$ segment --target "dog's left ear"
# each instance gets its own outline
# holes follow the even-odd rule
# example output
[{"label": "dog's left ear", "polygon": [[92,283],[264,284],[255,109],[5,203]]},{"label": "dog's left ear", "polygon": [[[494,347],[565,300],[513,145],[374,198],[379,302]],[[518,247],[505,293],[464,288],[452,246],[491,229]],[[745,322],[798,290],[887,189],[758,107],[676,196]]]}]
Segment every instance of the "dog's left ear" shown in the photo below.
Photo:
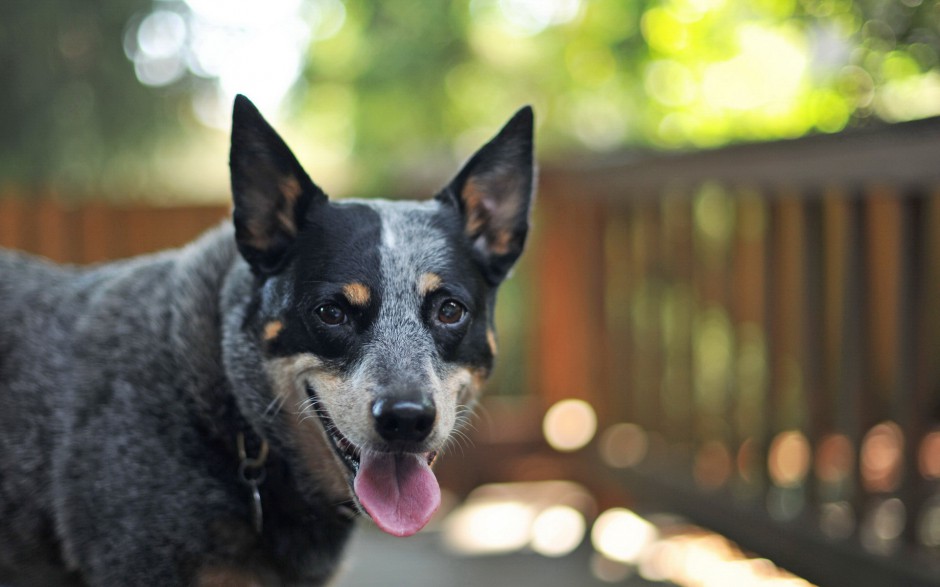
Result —
[{"label": "dog's left ear", "polygon": [[326,201],[326,195],[310,179],[286,144],[262,116],[252,102],[242,95],[238,95],[234,101],[230,158],[231,181],[234,205],[233,215],[236,242],[240,252],[257,274],[267,275],[275,273],[282,268],[289,255],[291,247],[311,203],[320,200]]},{"label": "dog's left ear", "polygon": [[465,234],[476,250],[482,254],[486,276],[494,286],[505,279],[523,249],[529,226],[529,214],[534,186],[533,139],[533,110],[527,106],[517,112],[496,136],[472,156],[448,187],[438,195],[438,199],[456,204],[461,212]]}]

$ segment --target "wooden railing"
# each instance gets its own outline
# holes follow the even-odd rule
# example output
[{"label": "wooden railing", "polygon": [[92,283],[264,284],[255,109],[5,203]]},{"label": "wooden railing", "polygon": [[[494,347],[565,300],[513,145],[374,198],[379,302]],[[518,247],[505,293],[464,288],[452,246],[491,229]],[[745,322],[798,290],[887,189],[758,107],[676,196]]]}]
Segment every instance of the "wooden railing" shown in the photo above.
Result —
[{"label": "wooden railing", "polygon": [[591,479],[612,476],[639,504],[681,512],[822,586],[940,585],[940,120],[935,119],[865,131],[683,155],[546,169],[541,183],[533,296],[537,317],[531,350],[533,388],[547,403],[570,396],[585,399],[596,408],[600,424]]},{"label": "wooden railing", "polygon": [[0,198],[0,246],[18,249],[42,255],[56,261],[82,264],[116,259],[181,245],[228,216],[229,209],[226,205],[184,206],[158,206],[147,204],[118,204],[101,201],[73,201],[8,190]]}]

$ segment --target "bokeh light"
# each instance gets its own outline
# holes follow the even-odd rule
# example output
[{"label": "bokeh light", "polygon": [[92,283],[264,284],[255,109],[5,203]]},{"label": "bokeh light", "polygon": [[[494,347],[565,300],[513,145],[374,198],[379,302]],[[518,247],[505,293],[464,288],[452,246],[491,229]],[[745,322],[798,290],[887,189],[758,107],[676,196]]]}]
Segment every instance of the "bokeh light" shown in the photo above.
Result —
[{"label": "bokeh light", "polygon": [[177,0],[161,2],[161,6],[130,26],[125,37],[125,53],[133,61],[139,82],[151,86],[166,86],[179,80],[187,73],[205,81],[193,95],[193,111],[203,124],[227,129],[230,106],[235,94],[246,93],[264,111],[274,113],[301,75],[310,43],[336,34],[345,20],[345,6],[340,0],[271,0],[262,4],[246,0]]},{"label": "bokeh light", "polygon": [[774,28],[753,24],[745,24],[737,32],[738,52],[730,59],[713,63],[704,68],[702,83],[702,99],[708,108],[722,110],[784,113],[795,105],[801,91],[808,60],[807,49],[801,36],[796,30],[789,27]]},{"label": "bokeh light", "polygon": [[[540,33],[550,26],[568,23],[578,16],[581,6],[581,0],[498,0],[499,12],[514,33],[525,35],[534,35]],[[475,0],[481,4],[481,0]]]},{"label": "bokeh light", "polygon": [[917,532],[918,538],[923,545],[932,548],[940,548],[940,496],[935,495],[926,502],[922,508],[917,525]]},{"label": "bokeh light", "polygon": [[833,484],[841,482],[849,478],[855,462],[852,444],[848,437],[842,434],[831,434],[824,437],[820,442],[816,450],[815,469],[815,474],[820,481]]},{"label": "bokeh light", "polygon": [[583,515],[576,509],[566,505],[556,505],[548,508],[537,515],[532,524],[530,540],[530,546],[536,552],[545,556],[556,557],[567,555],[580,545],[585,535],[586,525]]},{"label": "bokeh light", "polygon": [[591,538],[594,547],[602,554],[608,558],[616,561],[633,564],[637,562],[645,548],[649,546],[658,536],[657,530],[651,523],[629,510],[622,508],[614,508],[604,512],[597,518],[592,529]]},{"label": "bokeh light", "polygon": [[860,540],[864,548],[873,553],[884,555],[894,552],[898,547],[898,541],[906,525],[906,508],[903,502],[897,498],[889,498],[876,501],[869,510],[860,527]]},{"label": "bokeh light", "polygon": [[635,466],[642,462],[648,451],[648,438],[643,428],[636,424],[630,423],[617,423],[607,428],[600,438],[599,447],[602,458],[607,465],[616,468],[626,468]]},{"label": "bokeh light", "polygon": [[786,431],[777,435],[772,442],[768,455],[768,470],[772,480],[779,487],[794,487],[801,484],[809,471],[811,455],[810,445],[804,434],[798,431]]},{"label": "bokeh light", "polygon": [[527,545],[530,539],[530,527],[535,517],[535,511],[530,505],[516,501],[494,501],[479,503],[469,503],[452,513],[445,522],[445,542],[450,549],[455,552],[474,555],[504,553],[518,551]]},{"label": "bokeh light", "polygon": [[158,10],[144,17],[136,31],[136,50],[130,49],[133,54],[129,56],[134,60],[135,72],[140,82],[146,85],[155,86],[167,85],[176,81],[185,73],[186,69],[182,54],[187,35],[186,22],[180,14],[167,10]]},{"label": "bokeh light", "polygon": [[589,443],[596,433],[597,422],[596,415],[591,405],[580,399],[566,399],[558,402],[549,408],[543,419],[543,433],[546,440],[553,448],[559,451],[570,452],[582,448]]},{"label": "bokeh light", "polygon": [[616,508],[603,513],[595,523],[592,539],[598,554],[591,561],[592,574],[600,580],[613,583],[624,581],[637,571],[644,580],[656,583],[665,582],[683,587],[811,587],[810,583],[778,567],[769,560],[747,554],[726,538],[671,516],[658,516],[642,517],[629,510]]},{"label": "bokeh light", "polygon": [[924,478],[933,480],[940,479],[940,430],[934,430],[925,435],[921,442],[918,454],[918,459],[919,471]]},{"label": "bokeh light", "polygon": [[709,441],[701,446],[696,453],[693,473],[696,483],[705,490],[712,490],[719,488],[728,482],[734,469],[734,461],[726,444],[720,441]]},{"label": "bokeh light", "polygon": [[871,492],[886,492],[893,491],[899,484],[902,470],[904,437],[903,433],[898,425],[892,422],[883,422],[871,428],[862,441],[860,457],[860,468],[863,484]]},{"label": "bokeh light", "polygon": [[510,553],[528,549],[547,557],[560,557],[570,553],[582,543],[586,533],[586,515],[593,514],[595,501],[583,486],[570,481],[539,481],[481,485],[470,493],[464,503],[452,510],[442,522],[444,544],[454,553],[466,556],[478,556]]},{"label": "bokeh light", "polygon": [[819,523],[820,529],[828,538],[836,540],[849,538],[854,531],[856,523],[854,511],[849,503],[843,501],[821,504],[819,516]]}]

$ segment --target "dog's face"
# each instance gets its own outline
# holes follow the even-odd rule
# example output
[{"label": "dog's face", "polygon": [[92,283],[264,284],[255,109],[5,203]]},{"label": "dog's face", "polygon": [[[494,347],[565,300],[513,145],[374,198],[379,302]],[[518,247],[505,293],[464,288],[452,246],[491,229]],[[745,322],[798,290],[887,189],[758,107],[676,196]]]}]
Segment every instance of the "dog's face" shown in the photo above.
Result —
[{"label": "dog's face", "polygon": [[275,406],[283,406],[281,421],[309,469],[327,484],[340,482],[383,530],[398,535],[410,535],[422,528],[439,505],[440,492],[430,466],[466,415],[494,362],[496,344],[492,321],[496,290],[520,255],[526,237],[533,181],[531,109],[521,109],[496,137],[473,156],[456,178],[435,198],[424,202],[368,200],[331,202],[309,178],[284,143],[248,100],[239,96],[234,110],[231,161],[236,242],[257,278],[257,299],[246,322],[262,353]]}]

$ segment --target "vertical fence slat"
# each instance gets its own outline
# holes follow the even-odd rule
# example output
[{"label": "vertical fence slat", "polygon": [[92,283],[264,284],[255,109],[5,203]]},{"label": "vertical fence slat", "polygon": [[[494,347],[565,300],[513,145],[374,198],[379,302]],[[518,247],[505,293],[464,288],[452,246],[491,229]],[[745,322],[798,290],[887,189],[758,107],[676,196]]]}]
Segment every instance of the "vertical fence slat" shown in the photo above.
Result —
[{"label": "vertical fence slat", "polygon": [[598,282],[603,273],[601,269],[603,244],[595,207],[568,198],[558,198],[544,204],[539,212],[542,223],[542,232],[551,236],[542,240],[542,247],[537,251],[539,327],[539,357],[534,377],[543,401],[549,404],[568,397],[588,398],[597,392],[602,340],[596,328],[602,314],[603,299]]},{"label": "vertical fence slat", "polygon": [[[802,200],[804,227],[803,233],[802,286],[803,309],[801,322],[802,336],[802,384],[806,415],[804,427],[811,446],[818,446],[825,433],[832,428],[832,416],[824,389],[824,339],[823,332],[825,308],[823,262],[823,206],[821,197],[816,193]],[[819,502],[818,485],[811,476],[805,483],[808,503],[815,506]]]},{"label": "vertical fence slat", "polygon": [[80,251],[78,260],[83,263],[95,263],[118,257],[120,253],[113,248],[116,216],[110,207],[101,202],[90,202],[83,205],[78,215]]},{"label": "vertical fence slat", "polygon": [[694,257],[692,207],[687,196],[680,191],[664,195],[662,202],[662,226],[660,244],[662,255],[662,286],[668,290],[665,302],[670,306],[661,316],[663,345],[662,386],[660,400],[665,422],[662,428],[667,437],[680,444],[691,445],[694,437],[693,350],[692,336],[695,299],[691,285],[693,277]]},{"label": "vertical fence slat", "polygon": [[914,195],[900,201],[899,233],[900,241],[897,251],[898,281],[896,336],[898,343],[896,348],[893,411],[896,415],[897,422],[906,435],[904,447],[904,471],[899,494],[906,506],[906,518],[904,537],[910,543],[916,543],[917,538],[916,527],[921,506],[926,496],[919,490],[922,486],[918,469],[918,454],[919,442],[927,431],[929,419],[926,411],[918,408],[929,400],[917,386],[918,347],[925,342],[923,327],[926,322],[926,312],[931,302],[923,297],[925,293],[923,281],[928,269],[925,265],[924,230],[927,221],[924,198]]},{"label": "vertical fence slat", "polygon": [[878,418],[894,418],[892,397],[895,382],[893,375],[897,367],[895,363],[899,341],[897,329],[893,326],[898,323],[898,286],[901,279],[899,267],[901,210],[897,190],[881,185],[871,188],[866,200],[867,208],[865,249],[868,278],[866,289],[869,293],[866,315],[869,320],[871,330],[866,338],[869,344],[866,360],[871,372],[869,426],[875,424]]},{"label": "vertical fence slat", "polygon": [[[865,380],[864,371],[865,339],[867,331],[864,309],[867,305],[864,293],[866,282],[865,262],[862,249],[864,226],[864,202],[861,198],[849,201],[847,212],[844,279],[841,324],[841,365],[839,396],[839,426],[849,439],[853,450],[858,454],[864,428],[868,424],[863,422],[865,411],[863,404]],[[862,496],[857,490],[861,483],[859,467],[854,467],[851,488],[845,487],[846,496],[852,503],[856,512],[860,512],[863,501]]]},{"label": "vertical fence slat", "polygon": [[36,206],[37,221],[36,226],[37,236],[35,252],[41,255],[58,262],[66,262],[73,261],[73,244],[70,235],[72,225],[70,216],[62,202],[47,197],[40,200]]},{"label": "vertical fence slat", "polygon": [[30,232],[31,210],[27,202],[14,194],[4,194],[0,199],[0,246],[19,249],[28,250],[32,242]]},{"label": "vertical fence slat", "polygon": [[630,257],[630,209],[624,206],[611,211],[605,224],[604,253],[605,262],[604,313],[606,320],[606,344],[604,350],[604,388],[610,397],[612,415],[616,421],[631,421],[635,416],[635,390],[632,384],[633,363],[631,359],[633,355],[630,321],[630,313],[635,277]]},{"label": "vertical fence slat", "polygon": [[763,389],[762,407],[763,433],[757,453],[760,464],[761,484],[766,490],[771,485],[768,467],[768,457],[770,448],[777,430],[775,404],[779,386],[775,372],[775,357],[779,348],[779,327],[777,315],[779,276],[776,270],[777,245],[779,229],[778,201],[769,198],[766,202],[766,226],[763,236],[762,280],[764,305],[763,309],[762,324],[765,335],[766,377]]},{"label": "vertical fence slat", "polygon": [[736,225],[732,255],[732,309],[735,326],[736,351],[735,393],[736,401],[735,428],[738,435],[736,448],[738,472],[745,484],[757,495],[765,483],[763,449],[768,427],[767,414],[763,411],[768,377],[766,351],[768,342],[766,329],[767,293],[765,263],[768,253],[767,228],[769,223],[766,201],[756,189],[742,190],[736,216]]}]

